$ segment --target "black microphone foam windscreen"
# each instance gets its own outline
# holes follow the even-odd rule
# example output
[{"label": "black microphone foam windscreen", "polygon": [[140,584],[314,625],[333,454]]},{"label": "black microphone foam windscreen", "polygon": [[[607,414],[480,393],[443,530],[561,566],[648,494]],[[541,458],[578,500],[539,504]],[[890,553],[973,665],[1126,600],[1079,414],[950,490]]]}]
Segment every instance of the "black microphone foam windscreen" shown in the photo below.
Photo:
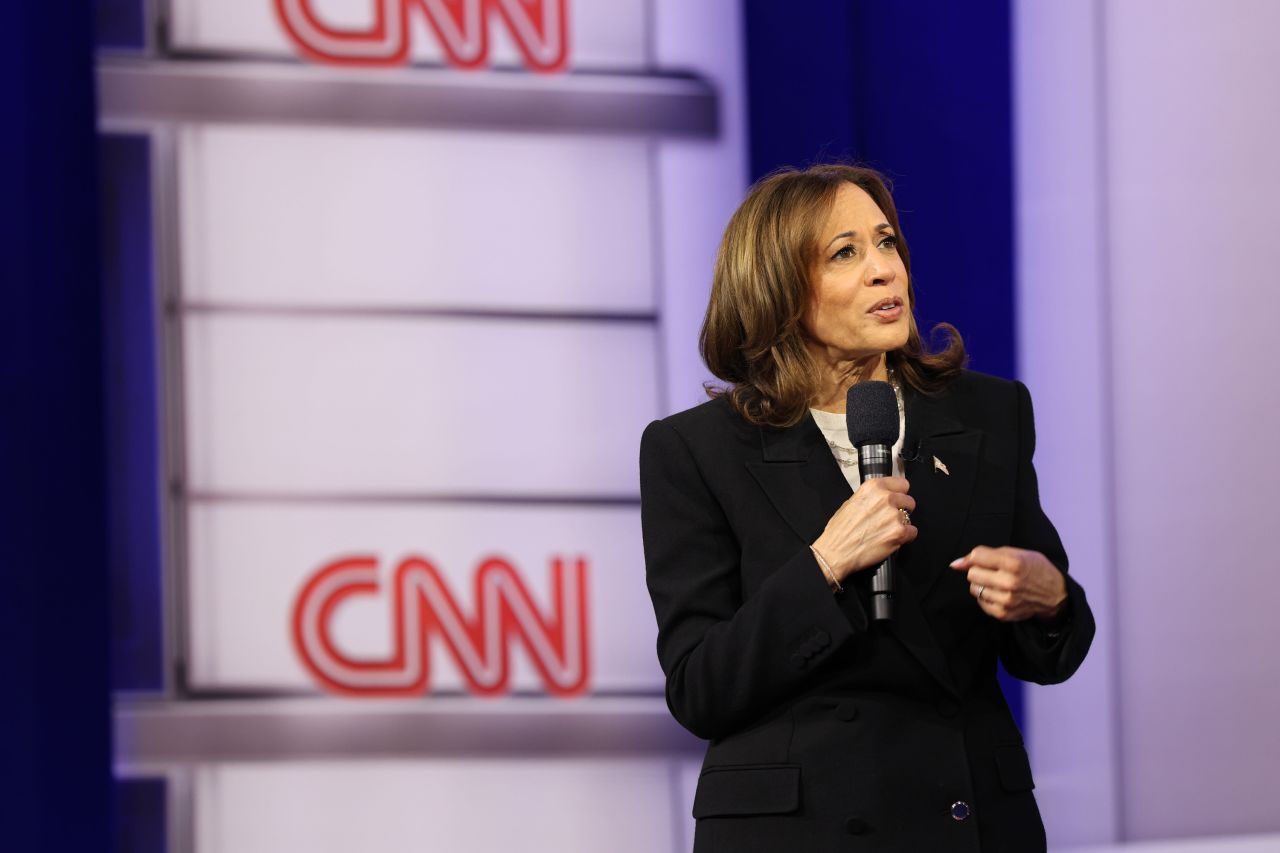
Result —
[{"label": "black microphone foam windscreen", "polygon": [[899,413],[895,394],[891,384],[883,381],[863,381],[854,385],[848,390],[846,404],[846,421],[851,443],[856,447],[872,444],[894,445],[899,437]]}]

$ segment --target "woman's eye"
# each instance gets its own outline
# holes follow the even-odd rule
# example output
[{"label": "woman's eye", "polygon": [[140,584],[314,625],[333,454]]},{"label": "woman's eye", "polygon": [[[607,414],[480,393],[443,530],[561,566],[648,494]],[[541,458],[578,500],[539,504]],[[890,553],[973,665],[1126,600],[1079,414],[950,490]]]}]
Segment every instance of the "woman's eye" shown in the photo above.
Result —
[{"label": "woman's eye", "polygon": [[884,237],[880,243],[881,248],[885,248],[896,249],[898,245],[898,240],[895,236],[889,235]]},{"label": "woman's eye", "polygon": [[852,258],[855,253],[854,247],[850,245],[846,245],[834,253],[832,257],[833,260],[840,259],[845,259]]}]

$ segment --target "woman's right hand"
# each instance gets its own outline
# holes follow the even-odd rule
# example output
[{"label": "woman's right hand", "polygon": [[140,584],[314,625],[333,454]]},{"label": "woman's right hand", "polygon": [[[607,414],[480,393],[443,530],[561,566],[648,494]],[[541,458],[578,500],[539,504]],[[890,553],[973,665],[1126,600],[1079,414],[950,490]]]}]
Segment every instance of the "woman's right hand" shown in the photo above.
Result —
[{"label": "woman's right hand", "polygon": [[909,482],[900,476],[866,480],[831,518],[822,534],[813,545],[840,581],[857,571],[878,565],[903,545],[915,539],[918,534],[917,528],[908,523],[901,510],[911,511],[915,509],[915,500],[908,494]]}]

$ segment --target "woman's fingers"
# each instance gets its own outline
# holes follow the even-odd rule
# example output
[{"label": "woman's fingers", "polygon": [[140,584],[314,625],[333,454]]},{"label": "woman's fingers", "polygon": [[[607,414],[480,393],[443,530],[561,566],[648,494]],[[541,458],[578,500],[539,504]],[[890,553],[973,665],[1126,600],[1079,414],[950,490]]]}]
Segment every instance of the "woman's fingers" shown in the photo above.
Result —
[{"label": "woman's fingers", "polygon": [[980,584],[970,584],[970,593],[975,599],[982,610],[988,615],[1000,621],[1018,621],[1031,615],[1027,608],[1025,603],[1020,601],[1014,593],[993,588]]},{"label": "woman's fingers", "polygon": [[1065,585],[1058,570],[1040,553],[1011,547],[991,548],[980,546],[951,564],[953,569],[965,572],[970,586],[970,593],[986,613],[1003,621],[1015,621],[1054,611],[1065,597]]},{"label": "woman's fingers", "polygon": [[909,512],[915,510],[916,500],[906,492],[910,486],[906,479],[897,477],[887,477],[864,481],[846,504],[853,502],[874,506],[880,504],[894,510],[905,509]]},{"label": "woman's fingers", "polygon": [[915,509],[916,502],[906,491],[909,487],[908,481],[898,476],[865,481],[829,521],[823,533],[815,543],[841,580],[850,572],[877,565],[903,545],[917,538],[919,532],[910,522],[909,513]]},{"label": "woman's fingers", "polygon": [[975,566],[991,569],[1010,571],[1020,571],[1024,551],[1006,546],[998,548],[993,548],[985,546],[978,546],[966,555],[954,561],[950,564],[952,568],[965,569]]},{"label": "woman's fingers", "polygon": [[1028,617],[1030,613],[1026,611],[1025,607],[1017,603],[1006,603],[989,600],[985,597],[978,602],[980,608],[988,615],[997,620],[1007,622],[1019,621]]},{"label": "woman's fingers", "polygon": [[982,604],[1010,604],[1014,600],[1011,592],[980,583],[970,583],[970,594]]},{"label": "woman's fingers", "polygon": [[966,575],[971,584],[987,586],[992,589],[998,589],[1004,591],[1010,591],[1017,588],[1017,578],[1006,572],[976,567],[968,569]]},{"label": "woman's fingers", "polygon": [[876,483],[882,486],[889,491],[897,493],[905,493],[909,491],[910,486],[909,481],[901,477],[891,476],[868,481],[868,483]]},{"label": "woman's fingers", "polygon": [[904,509],[910,512],[914,511],[916,507],[916,500],[908,494],[902,493],[890,493],[889,498],[890,505],[898,509]]}]

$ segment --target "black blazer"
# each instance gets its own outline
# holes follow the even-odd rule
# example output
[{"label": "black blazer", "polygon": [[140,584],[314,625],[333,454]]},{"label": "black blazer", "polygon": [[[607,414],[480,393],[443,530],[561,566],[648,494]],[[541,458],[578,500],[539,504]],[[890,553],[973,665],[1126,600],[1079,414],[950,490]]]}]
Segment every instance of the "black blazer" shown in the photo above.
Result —
[{"label": "black blazer", "polygon": [[1067,624],[1052,632],[1040,622],[1000,623],[979,610],[964,576],[946,565],[977,545],[1014,545],[1040,551],[1065,573],[1068,562],[1058,535],[1038,503],[1031,402],[1024,385],[967,371],[939,396],[927,397],[905,389],[907,476],[918,507],[911,515],[921,535],[899,551],[895,622],[887,625],[868,619],[870,570],[851,575],[842,594],[833,595],[809,548],[851,490],[812,418],[784,430],[762,429],[746,423],[720,398],[648,425],[639,452],[647,581],[659,625],[658,649],[670,712],[691,732],[710,741],[694,800],[695,853],[823,851],[1039,851],[1046,846],[1024,744],[996,680],[997,657],[1012,675],[1039,683],[1060,683],[1081,665],[1095,628],[1082,588],[1068,576]]}]

